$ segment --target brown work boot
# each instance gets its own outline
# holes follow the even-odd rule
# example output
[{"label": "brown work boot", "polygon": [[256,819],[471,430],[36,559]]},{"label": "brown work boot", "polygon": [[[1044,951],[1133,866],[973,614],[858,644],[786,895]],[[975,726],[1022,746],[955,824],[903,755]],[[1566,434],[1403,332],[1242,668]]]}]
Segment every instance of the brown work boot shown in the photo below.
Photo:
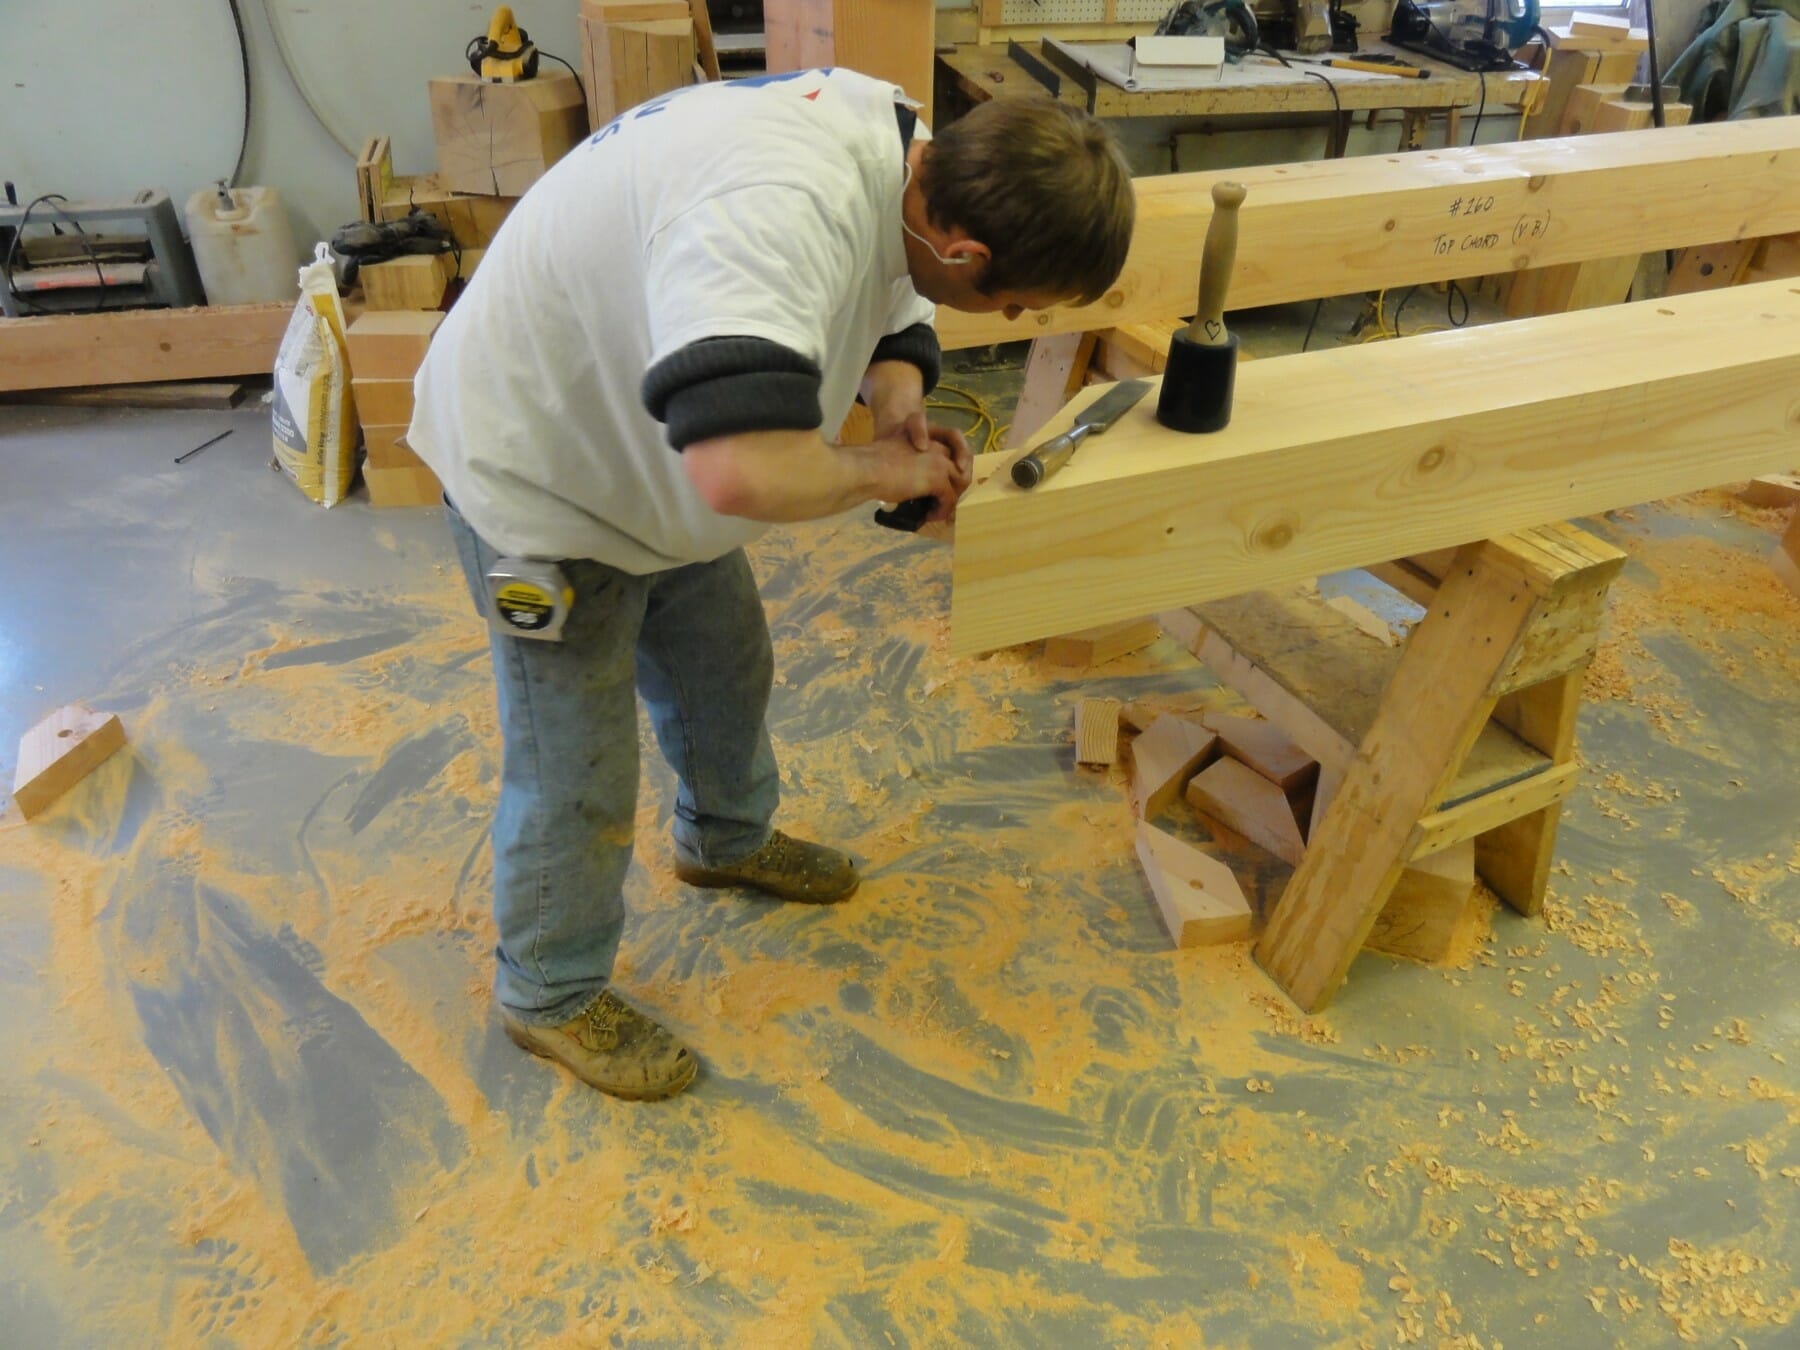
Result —
[{"label": "brown work boot", "polygon": [[776,829],[761,849],[729,867],[709,868],[677,861],[676,873],[681,880],[696,887],[749,887],[782,900],[825,905],[847,899],[856,891],[860,879],[850,856],[825,846],[795,839]]},{"label": "brown work boot", "polygon": [[578,1017],[558,1026],[537,1026],[521,1022],[505,1009],[500,1010],[503,1026],[510,1039],[532,1053],[560,1063],[581,1080],[608,1095],[631,1100],[657,1100],[679,1094],[694,1078],[698,1065],[693,1055],[670,1031],[628,1005],[606,990]]}]

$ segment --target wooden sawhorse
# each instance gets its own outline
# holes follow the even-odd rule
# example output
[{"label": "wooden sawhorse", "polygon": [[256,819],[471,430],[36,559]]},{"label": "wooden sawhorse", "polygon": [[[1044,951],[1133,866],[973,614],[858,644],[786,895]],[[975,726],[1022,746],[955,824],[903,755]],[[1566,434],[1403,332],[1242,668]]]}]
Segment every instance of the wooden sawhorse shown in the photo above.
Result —
[{"label": "wooden sawhorse", "polygon": [[1313,594],[1256,592],[1191,608],[1206,630],[1198,651],[1214,672],[1320,761],[1320,803],[1302,862],[1270,916],[1255,953],[1267,972],[1304,1010],[1315,1012],[1331,1000],[1408,864],[1472,838],[1480,876],[1510,905],[1528,916],[1541,910],[1562,804],[1578,774],[1573,742],[1583,673],[1594,655],[1607,590],[1626,560],[1620,551],[1569,524],[1542,527],[1371,568],[1428,611],[1401,649],[1382,648]]}]

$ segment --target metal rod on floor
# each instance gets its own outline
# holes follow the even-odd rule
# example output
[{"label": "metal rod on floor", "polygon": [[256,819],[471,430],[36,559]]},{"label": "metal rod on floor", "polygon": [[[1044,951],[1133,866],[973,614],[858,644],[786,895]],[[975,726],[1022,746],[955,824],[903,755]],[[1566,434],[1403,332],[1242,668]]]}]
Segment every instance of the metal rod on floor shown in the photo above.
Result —
[{"label": "metal rod on floor", "polygon": [[181,455],[174,457],[174,463],[178,465],[189,459],[232,434],[234,428],[222,432]]}]

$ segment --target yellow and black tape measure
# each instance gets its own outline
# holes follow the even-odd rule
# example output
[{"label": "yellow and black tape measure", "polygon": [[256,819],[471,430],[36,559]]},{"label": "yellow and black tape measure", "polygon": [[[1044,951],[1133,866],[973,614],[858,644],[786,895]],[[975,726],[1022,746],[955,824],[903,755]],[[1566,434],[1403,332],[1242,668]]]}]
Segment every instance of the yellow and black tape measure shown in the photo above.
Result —
[{"label": "yellow and black tape measure", "polygon": [[508,636],[559,641],[573,604],[574,594],[559,566],[554,563],[502,557],[487,574],[490,601],[489,612],[490,626]]}]

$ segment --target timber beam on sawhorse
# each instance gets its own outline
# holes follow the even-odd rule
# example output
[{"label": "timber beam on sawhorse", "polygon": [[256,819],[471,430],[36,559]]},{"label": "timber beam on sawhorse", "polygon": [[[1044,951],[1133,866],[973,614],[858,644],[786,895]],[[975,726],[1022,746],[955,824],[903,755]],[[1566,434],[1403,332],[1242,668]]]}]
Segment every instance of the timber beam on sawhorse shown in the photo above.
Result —
[{"label": "timber beam on sawhorse", "polygon": [[1323,802],[1298,869],[1274,909],[1256,953],[1271,975],[1302,1007],[1314,1012],[1331,998],[1409,864],[1472,838],[1478,873],[1514,908],[1529,915],[1541,910],[1562,803],[1577,776],[1574,741],[1582,673],[1593,658],[1608,587],[1623,565],[1625,555],[1570,525],[1541,527],[1402,564],[1409,590],[1428,612],[1401,651],[1377,646],[1314,595],[1260,592],[1191,607],[1205,631],[1197,652],[1212,670],[1319,761]]},{"label": "timber beam on sawhorse", "polygon": [[1033,312],[1014,319],[940,309],[935,326],[945,349],[1106,328],[1190,314],[1214,181],[1241,181],[1248,186],[1230,292],[1233,307],[1249,307],[1590,260],[1800,230],[1800,118],[1764,119],[1142,178],[1135,180],[1137,223],[1126,267],[1114,286],[1095,304]]},{"label": "timber beam on sawhorse", "polygon": [[[1667,497],[1789,468],[1800,449],[1800,282],[1767,283],[1248,363],[1238,370],[1233,422],[1211,436],[1182,436],[1156,423],[1154,392],[1041,487],[1024,492],[1000,472],[970,490],[959,505],[953,573],[951,653],[961,656],[1528,527]],[[1045,425],[1046,436],[1069,426],[1089,390]]]}]

